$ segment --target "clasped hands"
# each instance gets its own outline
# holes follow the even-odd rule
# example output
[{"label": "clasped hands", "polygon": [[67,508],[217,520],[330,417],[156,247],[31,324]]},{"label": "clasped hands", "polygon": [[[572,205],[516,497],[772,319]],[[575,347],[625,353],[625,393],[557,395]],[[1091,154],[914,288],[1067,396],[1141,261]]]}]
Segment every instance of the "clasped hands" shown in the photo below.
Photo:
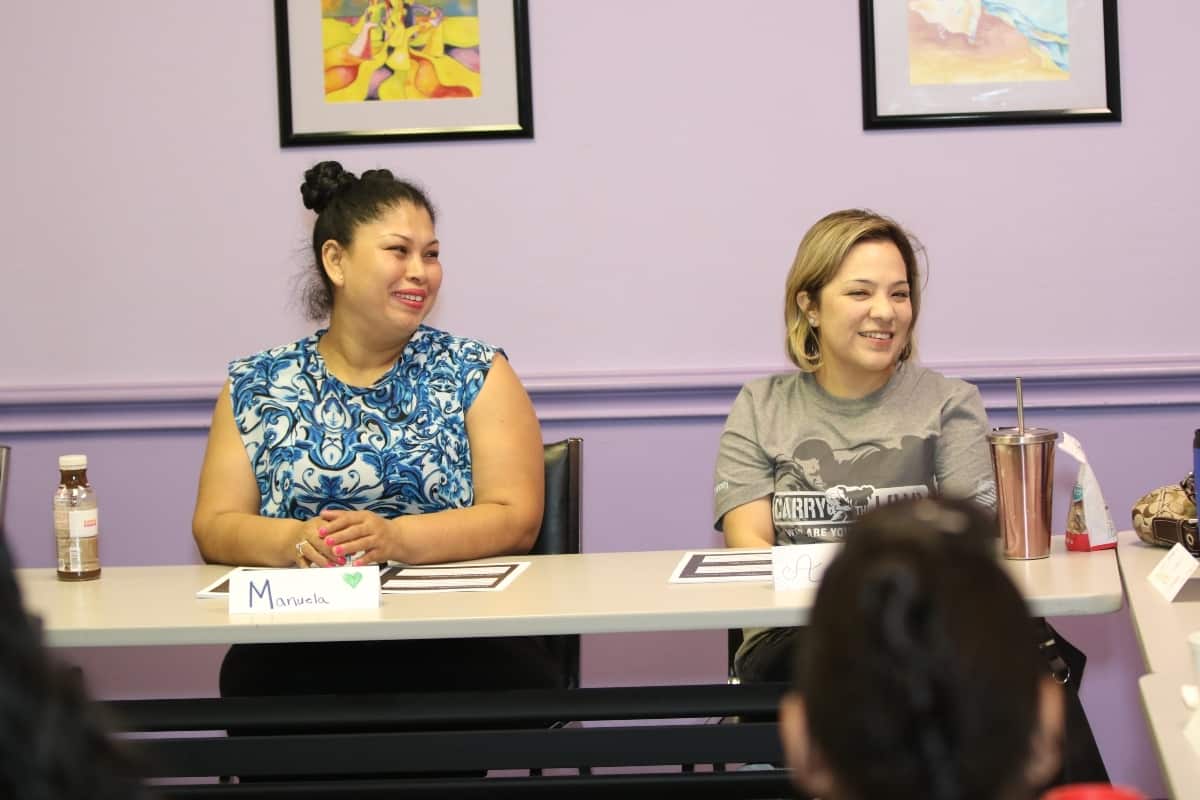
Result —
[{"label": "clasped hands", "polygon": [[394,520],[389,520],[373,512],[325,509],[317,516],[302,523],[301,536],[295,543],[294,563],[301,567],[358,566],[385,562],[396,557],[398,533]]}]

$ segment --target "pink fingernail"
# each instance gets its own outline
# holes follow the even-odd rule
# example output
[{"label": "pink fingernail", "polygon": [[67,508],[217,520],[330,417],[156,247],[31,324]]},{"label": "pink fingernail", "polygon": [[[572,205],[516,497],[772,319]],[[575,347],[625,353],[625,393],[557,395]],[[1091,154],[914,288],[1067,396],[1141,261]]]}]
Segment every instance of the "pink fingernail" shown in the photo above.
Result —
[{"label": "pink fingernail", "polygon": [[343,547],[339,545],[334,547],[333,550],[335,554],[339,555],[339,556],[343,554]]},{"label": "pink fingernail", "polygon": [[328,532],[326,528],[319,528],[318,531],[318,535],[322,538],[326,536]]},{"label": "pink fingernail", "polygon": [[346,557],[342,556],[339,560],[341,564],[345,565],[347,561]]}]

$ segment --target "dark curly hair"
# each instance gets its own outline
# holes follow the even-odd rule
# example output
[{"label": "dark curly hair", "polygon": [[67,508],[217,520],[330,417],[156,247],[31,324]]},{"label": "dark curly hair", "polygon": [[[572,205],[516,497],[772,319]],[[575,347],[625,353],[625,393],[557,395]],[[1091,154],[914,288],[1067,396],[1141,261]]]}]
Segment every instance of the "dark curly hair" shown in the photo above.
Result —
[{"label": "dark curly hair", "polygon": [[996,559],[997,528],[993,517],[969,501],[925,500],[885,507],[863,516],[847,533],[846,546],[825,571],[812,612],[807,643],[797,660],[795,681],[804,695],[810,734],[851,796],[946,800],[1000,798],[1020,785],[1038,720],[1039,685],[1046,672],[1034,646],[1034,627],[1020,593]]},{"label": "dark curly hair", "polygon": [[325,242],[333,240],[345,247],[349,247],[358,226],[377,220],[389,209],[402,204],[408,204],[426,211],[436,224],[435,209],[423,190],[412,183],[397,178],[387,169],[366,170],[360,177],[346,170],[337,161],[323,161],[306,170],[300,190],[305,207],[317,213],[312,235],[313,270],[303,290],[303,304],[310,319],[317,320],[327,317],[332,308],[332,285],[322,265],[321,249]]},{"label": "dark curly hair", "polygon": [[109,735],[101,710],[89,700],[80,671],[52,660],[45,651],[39,626],[25,612],[6,540],[0,527],[0,614],[3,620],[3,634],[0,638],[0,796],[25,800],[120,800],[149,797],[136,773],[137,761]]}]

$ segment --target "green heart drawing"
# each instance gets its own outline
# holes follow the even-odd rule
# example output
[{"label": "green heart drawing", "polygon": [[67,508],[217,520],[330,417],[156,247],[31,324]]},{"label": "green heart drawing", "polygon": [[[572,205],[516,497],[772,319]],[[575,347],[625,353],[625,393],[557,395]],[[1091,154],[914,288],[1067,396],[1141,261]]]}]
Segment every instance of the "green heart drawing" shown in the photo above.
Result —
[{"label": "green heart drawing", "polygon": [[343,580],[353,589],[357,587],[361,581],[363,577],[361,572],[356,571],[351,573],[346,573],[342,575]]}]

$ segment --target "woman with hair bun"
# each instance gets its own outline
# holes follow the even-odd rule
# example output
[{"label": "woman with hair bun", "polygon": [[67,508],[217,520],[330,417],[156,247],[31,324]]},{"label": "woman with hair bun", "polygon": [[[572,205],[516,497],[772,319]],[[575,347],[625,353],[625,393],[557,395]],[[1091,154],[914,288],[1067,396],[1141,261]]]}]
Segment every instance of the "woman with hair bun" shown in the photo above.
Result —
[{"label": "woman with hair bun", "polygon": [[845,547],[826,569],[810,616],[807,642],[795,661],[794,690],[781,703],[780,724],[785,753],[797,786],[827,800],[886,798],[899,800],[1021,800],[1032,797],[1058,770],[1064,721],[1062,690],[1030,643],[1034,628],[1020,593],[995,558],[997,529],[991,516],[972,503],[925,499],[882,508],[864,515],[847,531]]},{"label": "woman with hair bun", "polygon": [[[316,213],[312,236],[313,273],[304,295],[310,316],[329,324],[304,339],[231,362],[228,380],[216,403],[193,518],[193,534],[205,561],[237,565],[320,567],[395,561],[424,564],[527,552],[535,542],[543,507],[543,460],[540,430],[531,402],[502,350],[477,340],[458,337],[424,324],[444,281],[433,205],[421,189],[383,169],[355,175],[332,160],[309,168],[300,189],[304,205]],[[414,685],[429,688],[511,688],[553,685],[555,677],[540,642],[534,638],[233,646],[222,667],[222,694],[287,694],[385,691]],[[333,684],[353,664],[354,677]]]}]

